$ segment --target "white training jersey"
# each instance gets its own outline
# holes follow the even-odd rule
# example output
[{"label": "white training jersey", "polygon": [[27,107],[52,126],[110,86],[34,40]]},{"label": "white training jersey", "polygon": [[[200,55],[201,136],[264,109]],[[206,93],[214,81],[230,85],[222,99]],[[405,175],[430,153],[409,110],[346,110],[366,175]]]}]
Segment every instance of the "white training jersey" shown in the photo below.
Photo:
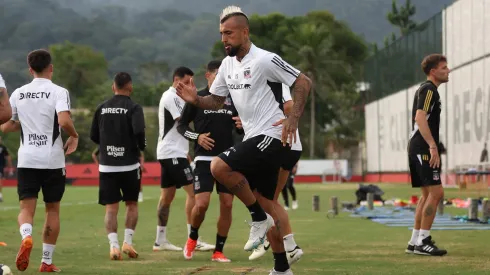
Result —
[{"label": "white training jersey", "polygon": [[259,48],[252,44],[249,52],[240,62],[234,57],[226,57],[222,62],[215,80],[210,89],[210,93],[224,97],[230,94],[240,117],[245,134],[244,140],[260,135],[266,135],[281,140],[282,126],[273,126],[274,123],[285,118],[284,114],[279,105],[282,99],[282,83],[291,87],[301,72],[292,67],[277,55]]},{"label": "white training jersey", "polygon": [[174,87],[170,87],[162,96],[159,105],[158,117],[159,119],[159,136],[157,148],[157,159],[186,158],[189,150],[189,143],[177,130],[177,124],[176,119],[180,118],[185,102],[185,101],[176,94],[176,90]]},{"label": "white training jersey", "polygon": [[[290,91],[290,87],[284,84],[282,84],[282,99],[283,103],[285,103],[292,100],[291,92]],[[291,150],[298,151],[302,151],[302,146],[299,135],[299,129],[297,129],[296,134],[296,142],[292,141],[293,143],[291,146]]]},{"label": "white training jersey", "polygon": [[20,146],[18,152],[18,168],[53,169],[65,168],[65,159],[62,139],[60,134],[61,129],[58,123],[58,113],[66,111],[70,111],[70,103],[69,94],[67,90],[51,82],[51,80],[43,78],[35,78],[32,82],[17,89],[13,92],[10,98],[10,102],[12,109],[12,120],[20,121],[21,127],[21,135]]},{"label": "white training jersey", "polygon": [[6,85],[4,79],[3,80],[1,73],[0,76],[0,88],[6,88]]}]

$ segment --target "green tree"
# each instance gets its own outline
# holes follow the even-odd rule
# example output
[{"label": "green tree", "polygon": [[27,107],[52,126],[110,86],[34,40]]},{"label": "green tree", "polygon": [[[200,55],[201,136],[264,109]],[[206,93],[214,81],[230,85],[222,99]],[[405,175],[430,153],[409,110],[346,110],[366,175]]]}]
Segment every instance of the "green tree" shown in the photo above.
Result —
[{"label": "green tree", "polygon": [[387,18],[390,23],[394,26],[398,27],[402,36],[406,35],[411,31],[417,29],[417,24],[414,20],[410,19],[415,15],[416,11],[416,7],[411,3],[411,0],[406,0],[405,4],[399,8],[397,6],[396,0],[392,0],[392,10],[387,13]]}]

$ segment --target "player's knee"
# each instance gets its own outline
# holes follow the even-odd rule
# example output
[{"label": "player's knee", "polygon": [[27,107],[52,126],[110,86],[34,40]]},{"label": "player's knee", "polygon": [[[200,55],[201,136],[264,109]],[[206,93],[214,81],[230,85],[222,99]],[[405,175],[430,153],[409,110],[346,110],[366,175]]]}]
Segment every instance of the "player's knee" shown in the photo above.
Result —
[{"label": "player's knee", "polygon": [[226,211],[230,211],[230,213],[233,205],[233,201],[231,200],[229,200],[225,199],[227,200],[222,200],[220,201],[220,205],[221,209],[222,209]]},{"label": "player's knee", "polygon": [[205,213],[207,210],[209,206],[209,201],[205,200],[198,200],[195,205],[199,213]]},{"label": "player's knee", "polygon": [[138,209],[138,205],[136,201],[126,201],[125,203],[128,210],[130,211],[134,211]]},{"label": "player's knee", "polygon": [[59,201],[54,203],[47,203],[45,204],[45,208],[47,213],[59,213],[60,205]]}]

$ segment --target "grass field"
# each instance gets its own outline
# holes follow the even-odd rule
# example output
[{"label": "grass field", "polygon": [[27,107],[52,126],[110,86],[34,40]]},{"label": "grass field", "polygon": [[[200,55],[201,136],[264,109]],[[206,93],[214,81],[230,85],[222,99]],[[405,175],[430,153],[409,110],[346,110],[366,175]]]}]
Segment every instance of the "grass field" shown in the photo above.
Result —
[{"label": "grass field", "polygon": [[[406,227],[388,227],[366,220],[351,217],[345,212],[333,219],[326,219],[330,196],[337,196],[343,201],[353,201],[356,184],[338,185],[297,185],[300,209],[289,212],[296,240],[305,252],[303,259],[292,267],[295,274],[484,274],[490,274],[490,231],[432,231],[438,244],[450,252],[444,257],[425,257],[403,254],[411,233]],[[249,253],[242,250],[250,231],[244,221],[250,218],[246,208],[236,200],[232,227],[224,251],[233,262],[228,264],[212,263],[210,252],[197,252],[191,261],[185,261],[181,252],[152,252],[151,248],[155,238],[156,224],[156,207],[159,189],[155,187],[144,187],[145,201],[140,204],[140,216],[134,239],[135,247],[141,255],[137,260],[110,261],[108,241],[103,225],[104,208],[96,204],[98,188],[88,187],[68,187],[63,202],[61,231],[53,262],[67,274],[259,274],[267,274],[273,266],[272,254],[268,252],[264,257],[252,262],[248,260]],[[7,243],[8,247],[0,247],[0,263],[9,265],[18,274],[15,268],[15,258],[20,240],[17,224],[18,207],[16,189],[7,187],[4,191],[5,202],[0,205],[0,240]],[[179,190],[171,209],[168,237],[173,243],[183,246],[186,240],[186,223],[184,211],[184,192]],[[34,226],[34,247],[29,268],[22,274],[36,274],[40,263],[42,243],[41,234],[44,208],[40,203]],[[213,200],[200,233],[205,241],[214,245],[218,210],[217,196],[213,195]],[[416,191],[405,185],[379,185],[386,193],[385,198],[399,197],[406,199]],[[312,195],[320,195],[320,212],[312,212]],[[124,225],[124,218],[121,212],[119,222],[119,238],[122,245]],[[459,195],[457,190],[446,190],[446,197]],[[446,212],[462,214],[466,211],[448,208]]]}]

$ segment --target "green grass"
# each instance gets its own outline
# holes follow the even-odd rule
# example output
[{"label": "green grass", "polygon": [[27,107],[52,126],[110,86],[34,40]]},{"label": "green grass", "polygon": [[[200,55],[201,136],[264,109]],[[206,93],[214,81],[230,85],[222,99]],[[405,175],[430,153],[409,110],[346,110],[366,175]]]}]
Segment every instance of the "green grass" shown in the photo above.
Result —
[{"label": "green grass", "polygon": [[[350,218],[348,213],[342,213],[334,219],[326,219],[330,196],[338,196],[340,201],[353,201],[356,184],[338,185],[297,185],[300,209],[289,212],[296,241],[306,251],[303,259],[292,267],[295,274],[484,274],[490,274],[490,256],[488,249],[490,238],[490,231],[434,231],[433,235],[440,246],[449,250],[446,257],[425,257],[403,254],[411,232],[406,228],[387,227],[370,221],[357,218]],[[156,206],[159,189],[155,187],[144,187],[145,200],[140,206],[140,216],[134,239],[135,247],[140,253],[139,260],[109,261],[109,247],[103,224],[104,208],[95,203],[97,199],[97,188],[87,187],[69,187],[62,202],[71,204],[62,207],[62,227],[53,262],[68,274],[186,274],[201,267],[208,267],[196,274],[239,274],[250,267],[255,269],[248,274],[267,274],[273,266],[272,254],[268,252],[264,257],[252,262],[248,260],[249,253],[242,250],[250,231],[244,221],[250,218],[245,208],[239,201],[235,202],[233,222],[224,252],[233,261],[229,265],[210,262],[211,252],[196,252],[193,261],[185,261],[181,252],[152,252],[151,248],[155,238],[156,224]],[[0,262],[14,268],[14,274],[20,274],[15,268],[15,258],[20,240],[17,224],[17,190],[7,187],[4,191],[5,202],[0,205],[0,240],[8,243],[8,247],[0,247]],[[171,209],[168,237],[173,243],[183,246],[187,238],[183,191],[178,191]],[[22,274],[36,274],[41,259],[43,211],[43,206],[39,205],[34,227],[34,246],[29,269]],[[217,196],[213,193],[213,198],[200,234],[206,242],[214,244],[218,211]],[[385,198],[397,197],[406,199],[417,192],[405,185],[380,185],[386,193]],[[312,195],[320,195],[320,212],[312,212]],[[119,217],[119,239],[122,244],[124,219],[122,212]],[[458,190],[446,190],[446,197],[459,195]],[[448,208],[447,212],[462,214],[464,210]]]}]

